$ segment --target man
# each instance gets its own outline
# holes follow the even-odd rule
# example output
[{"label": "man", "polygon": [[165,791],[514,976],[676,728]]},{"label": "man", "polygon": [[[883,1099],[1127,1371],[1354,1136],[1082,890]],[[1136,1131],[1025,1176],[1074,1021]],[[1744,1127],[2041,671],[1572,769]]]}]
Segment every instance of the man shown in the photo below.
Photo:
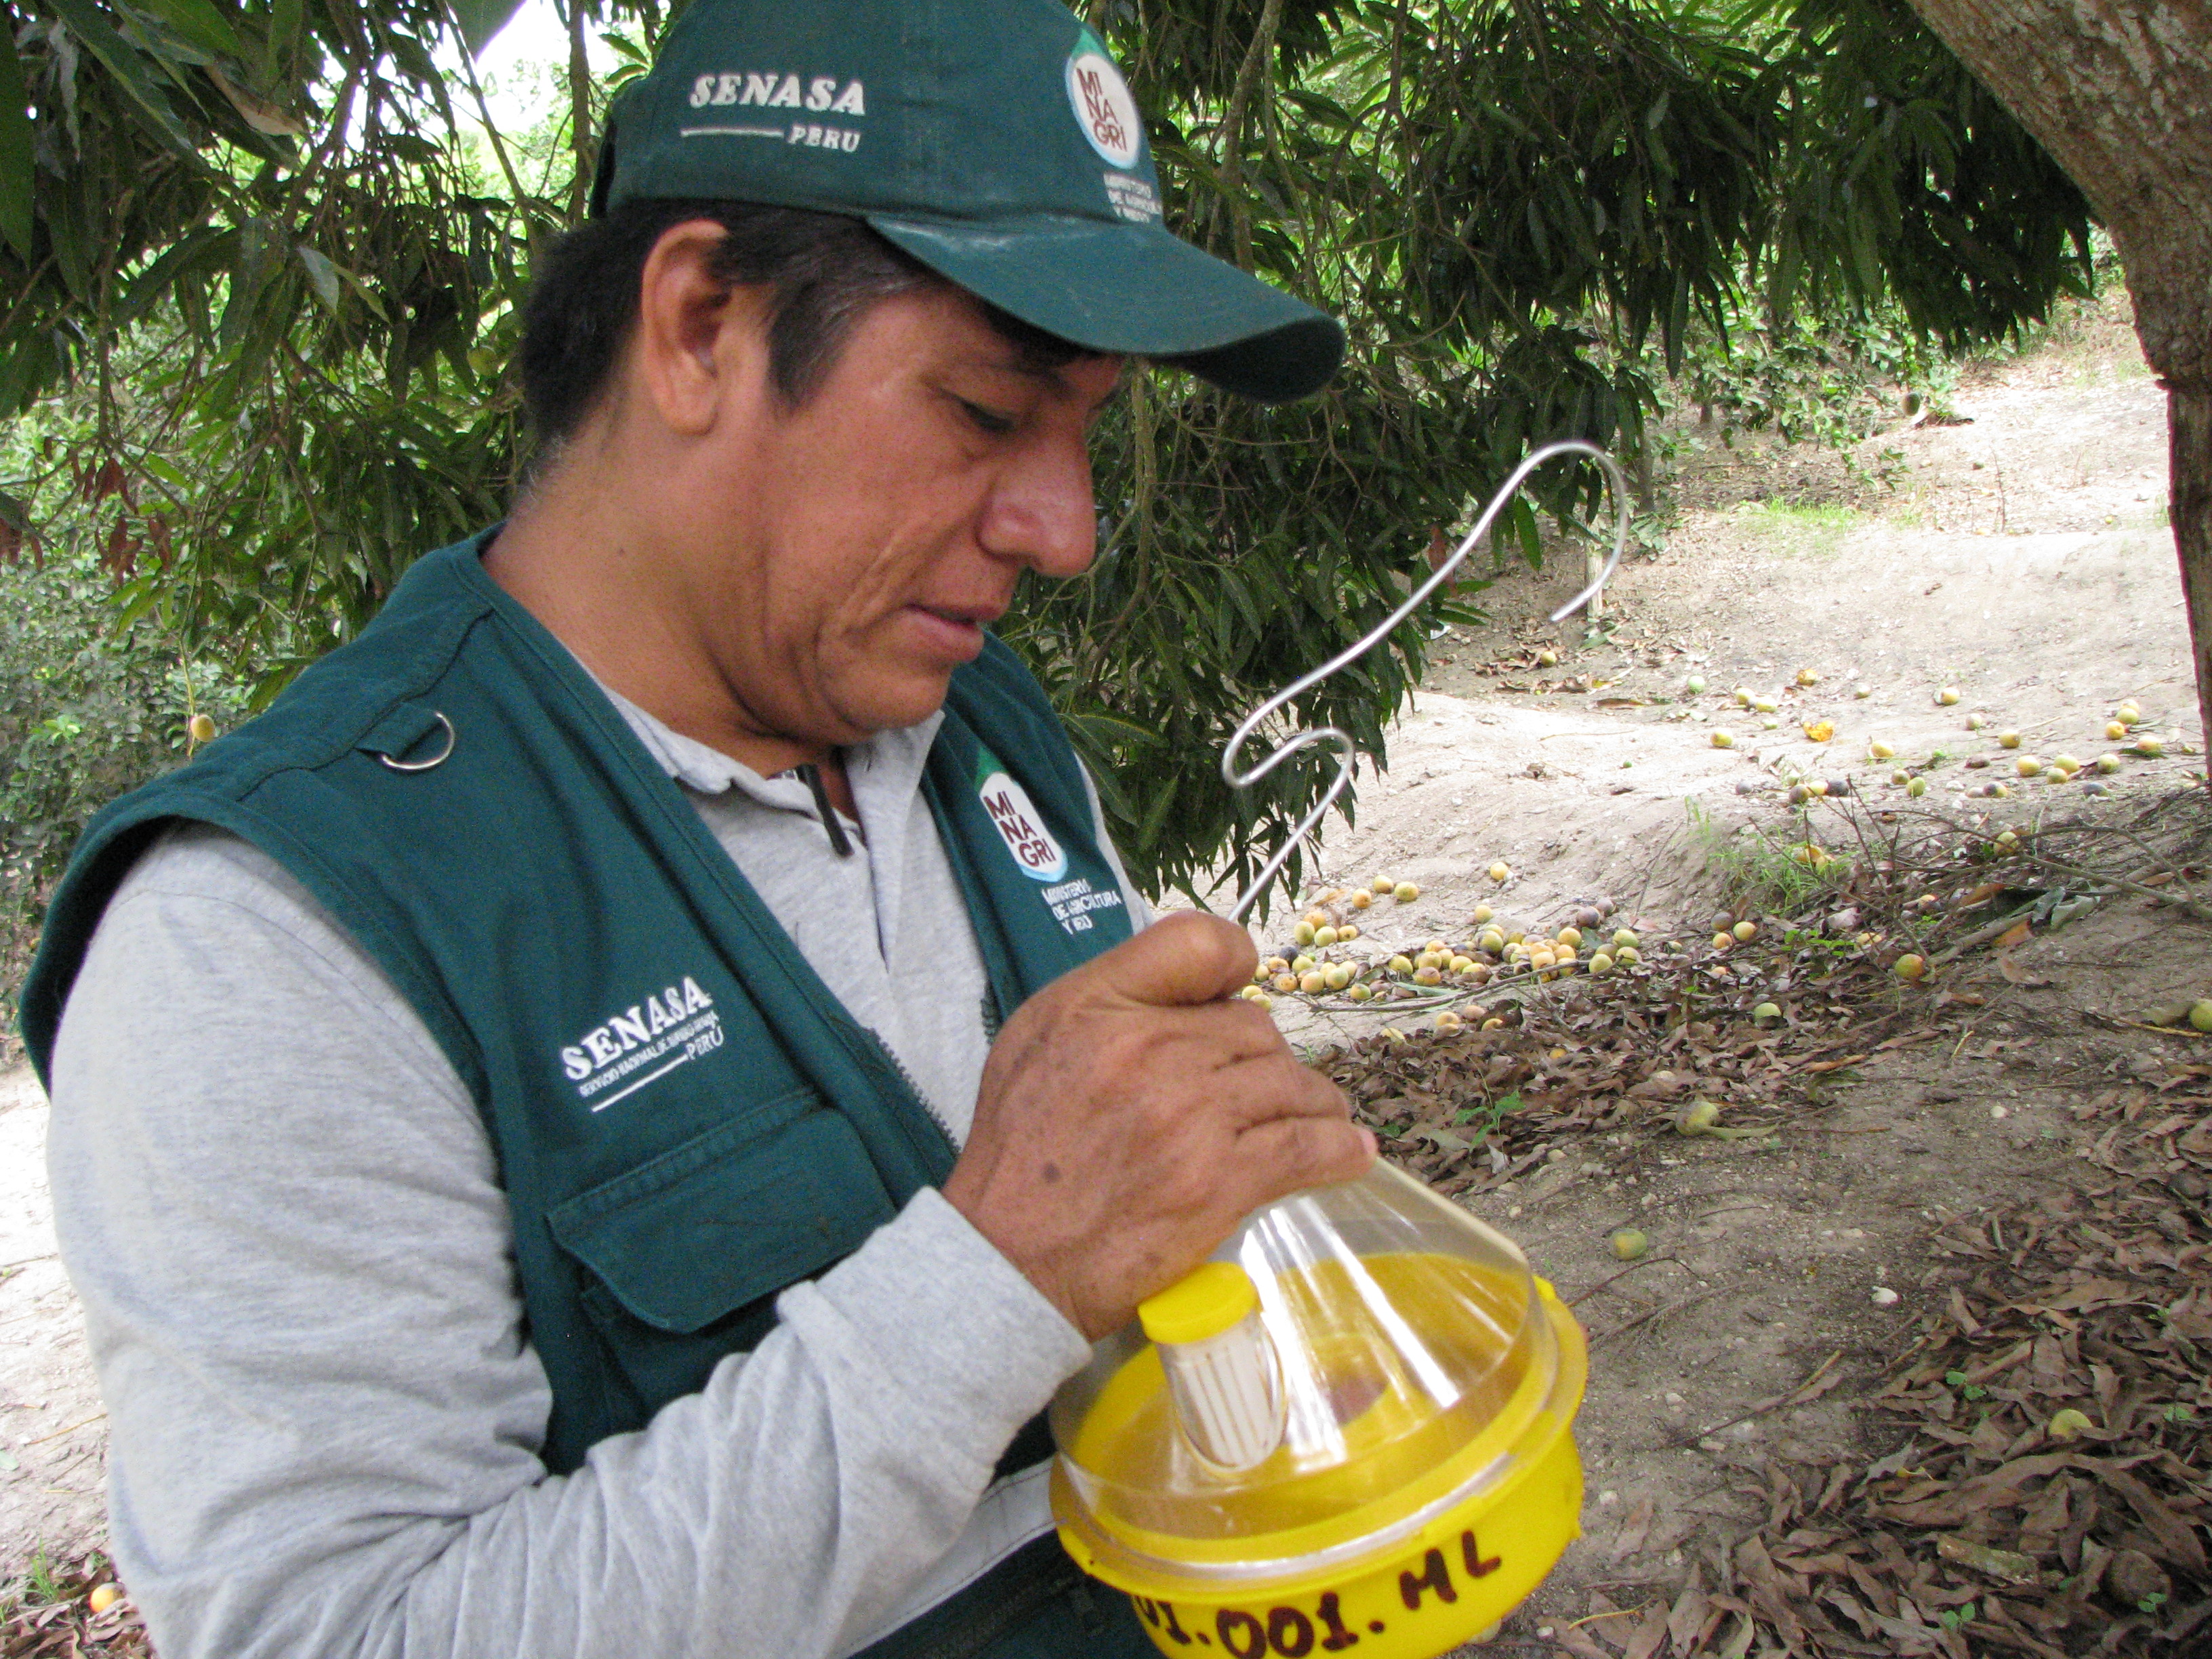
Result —
[{"label": "man", "polygon": [[52,1093],[56,1214],[110,1405],[112,1545],[163,1656],[1069,1655],[1139,1651],[1126,1600],[1080,1579],[1049,1534],[1041,1407],[1096,1340],[1198,1261],[1256,1204],[1364,1168],[1373,1143],[1253,1007],[1225,1000],[1254,962],[1240,929],[1188,915],[1142,931],[1086,779],[1035,683],[988,634],[1024,572],[1075,576],[1095,550],[1085,433],[1130,352],[1170,357],[1245,392],[1297,396],[1332,372],[1340,342],[1327,319],[1167,236],[1134,104],[1097,40],[1049,0],[694,0],[654,70],[613,110],[590,224],[550,258],[531,305],[522,368],[541,459],[507,524],[420,562],[371,629],[305,674],[266,716],[106,814],[78,853],[26,996],[26,1032]]}]

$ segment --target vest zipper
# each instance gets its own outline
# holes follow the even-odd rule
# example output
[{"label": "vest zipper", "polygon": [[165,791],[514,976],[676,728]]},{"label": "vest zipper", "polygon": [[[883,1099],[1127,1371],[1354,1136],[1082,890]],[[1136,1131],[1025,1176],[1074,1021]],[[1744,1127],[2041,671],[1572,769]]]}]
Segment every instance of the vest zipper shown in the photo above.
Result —
[{"label": "vest zipper", "polygon": [[955,1137],[949,1124],[926,1091],[922,1090],[890,1045],[872,1029],[863,1026],[879,1048],[895,1073],[925,1113],[939,1129],[957,1157],[962,1149],[962,1142]]}]

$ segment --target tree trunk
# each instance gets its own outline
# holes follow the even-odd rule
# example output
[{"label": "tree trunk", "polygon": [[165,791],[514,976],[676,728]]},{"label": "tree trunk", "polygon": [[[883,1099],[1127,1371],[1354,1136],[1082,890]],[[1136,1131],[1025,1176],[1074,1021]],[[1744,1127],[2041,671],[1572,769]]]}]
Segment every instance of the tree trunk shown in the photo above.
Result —
[{"label": "tree trunk", "polygon": [[2171,520],[2181,567],[2207,765],[2212,768],[2212,9],[2201,0],[1911,0],[1925,21],[2050,152],[2083,191],[2113,240],[2125,269],[2141,344],[2169,398]]}]

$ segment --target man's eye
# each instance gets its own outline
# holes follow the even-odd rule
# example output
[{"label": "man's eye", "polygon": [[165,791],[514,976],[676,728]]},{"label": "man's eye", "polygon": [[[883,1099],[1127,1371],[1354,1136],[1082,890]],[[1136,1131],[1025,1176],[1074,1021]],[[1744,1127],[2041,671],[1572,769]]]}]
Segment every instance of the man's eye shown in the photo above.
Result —
[{"label": "man's eye", "polygon": [[1015,428],[1015,420],[1011,416],[991,410],[963,398],[957,398],[957,402],[964,414],[981,430],[994,436],[1006,435]]}]

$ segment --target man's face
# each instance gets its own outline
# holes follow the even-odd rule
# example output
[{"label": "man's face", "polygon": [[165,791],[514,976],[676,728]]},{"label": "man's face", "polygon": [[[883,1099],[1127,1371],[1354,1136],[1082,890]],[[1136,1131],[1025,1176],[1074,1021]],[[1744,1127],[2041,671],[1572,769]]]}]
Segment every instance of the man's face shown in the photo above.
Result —
[{"label": "man's face", "polygon": [[1061,578],[1082,573],[1093,558],[1095,514],[1086,441],[1088,424],[1118,383],[1119,360],[1085,357],[1053,371],[1029,367],[968,296],[948,288],[880,302],[852,328],[841,356],[802,408],[783,408],[764,387],[735,401],[707,438],[699,499],[674,506],[684,526],[692,621],[748,722],[765,735],[815,743],[852,744],[877,731],[914,725],[940,707],[952,670],[981,651],[983,629],[1007,609],[1024,569]]}]

